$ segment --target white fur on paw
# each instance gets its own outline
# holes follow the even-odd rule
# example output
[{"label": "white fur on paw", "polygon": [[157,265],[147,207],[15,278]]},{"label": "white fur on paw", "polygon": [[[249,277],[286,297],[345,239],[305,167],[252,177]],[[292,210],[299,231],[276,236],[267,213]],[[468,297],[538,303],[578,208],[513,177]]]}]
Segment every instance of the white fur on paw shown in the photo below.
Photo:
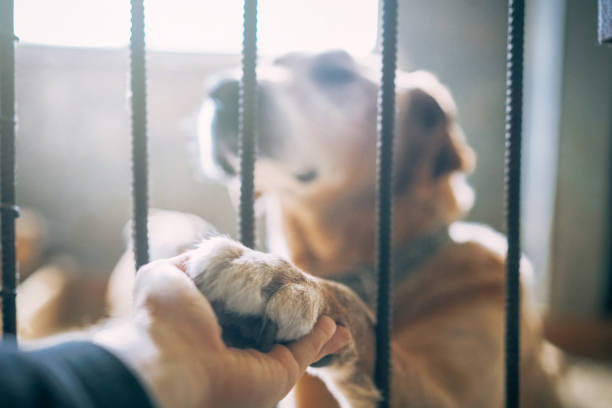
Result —
[{"label": "white fur on paw", "polygon": [[243,316],[257,316],[266,317],[278,326],[277,341],[289,341],[302,337],[312,330],[322,308],[322,297],[317,283],[314,278],[304,273],[288,262],[276,256],[252,250],[226,237],[219,236],[205,240],[195,249],[188,253],[187,273],[210,302],[221,302],[226,311]]}]

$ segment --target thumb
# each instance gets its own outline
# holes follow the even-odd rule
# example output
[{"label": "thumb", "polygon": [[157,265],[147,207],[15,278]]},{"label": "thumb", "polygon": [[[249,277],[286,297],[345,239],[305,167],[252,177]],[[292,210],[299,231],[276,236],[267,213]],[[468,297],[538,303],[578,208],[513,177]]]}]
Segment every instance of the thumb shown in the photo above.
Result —
[{"label": "thumb", "polygon": [[337,331],[337,327],[334,321],[330,318],[326,316],[321,316],[315,325],[311,333],[287,346],[289,350],[293,355],[295,360],[298,364],[300,372],[304,371],[306,367],[319,359],[321,353],[330,340],[335,337],[334,335]]}]

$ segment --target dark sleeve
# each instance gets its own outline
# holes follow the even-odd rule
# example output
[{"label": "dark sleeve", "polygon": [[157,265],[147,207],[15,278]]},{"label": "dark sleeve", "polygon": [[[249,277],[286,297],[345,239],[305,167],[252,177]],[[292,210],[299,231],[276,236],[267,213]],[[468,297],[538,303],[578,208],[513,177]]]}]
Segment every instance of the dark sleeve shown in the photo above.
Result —
[{"label": "dark sleeve", "polygon": [[77,407],[81,408],[106,407],[118,408],[127,407],[155,407],[143,386],[130,370],[112,354],[100,347],[88,342],[68,342],[53,347],[27,352],[21,351],[5,346],[0,347],[0,406],[25,408],[36,407]]},{"label": "dark sleeve", "polygon": [[599,0],[598,30],[598,38],[600,43],[607,43],[612,44],[612,0]]}]

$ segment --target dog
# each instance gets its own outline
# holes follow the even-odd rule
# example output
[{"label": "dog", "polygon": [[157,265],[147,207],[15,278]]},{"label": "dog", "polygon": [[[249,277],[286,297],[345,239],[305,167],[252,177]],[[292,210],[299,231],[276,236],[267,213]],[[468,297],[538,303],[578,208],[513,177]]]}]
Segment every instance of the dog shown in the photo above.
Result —
[{"label": "dog", "polygon": [[[351,330],[352,342],[337,354],[315,364],[293,390],[291,400],[297,407],[374,407],[381,397],[373,382],[375,338],[375,231],[377,68],[358,62],[344,51],[331,51],[319,54],[287,54],[258,69],[256,130],[257,158],[255,173],[257,206],[265,212],[269,253],[252,250],[227,237],[211,234],[211,226],[200,223],[166,221],[181,214],[158,213],[151,221],[152,252],[174,257],[210,301],[219,318],[225,340],[234,345],[265,350],[273,343],[290,341],[306,334],[322,313]],[[392,388],[392,407],[501,407],[503,403],[503,338],[505,271],[505,238],[488,227],[459,221],[471,207],[474,196],[464,177],[473,169],[475,157],[456,121],[456,108],[449,91],[430,73],[420,71],[398,74],[396,84],[396,113],[394,167]],[[208,175],[224,181],[235,197],[238,189],[238,106],[239,84],[237,76],[228,75],[211,86],[199,117],[199,142],[202,167]],[[521,329],[521,407],[560,407],[555,391],[555,377],[543,368],[540,357],[546,344],[542,338],[539,319],[523,295]],[[521,267],[523,286],[529,274],[529,265],[524,259]],[[210,236],[194,246],[200,236]]]}]

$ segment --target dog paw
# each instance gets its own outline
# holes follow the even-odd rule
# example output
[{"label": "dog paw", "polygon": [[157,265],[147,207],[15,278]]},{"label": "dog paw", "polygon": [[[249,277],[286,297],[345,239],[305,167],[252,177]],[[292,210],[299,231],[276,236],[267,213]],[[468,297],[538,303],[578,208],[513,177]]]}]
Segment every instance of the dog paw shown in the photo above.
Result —
[{"label": "dog paw", "polygon": [[288,262],[276,256],[252,250],[231,239],[219,236],[205,240],[195,249],[188,252],[185,269],[198,288],[211,303],[222,328],[224,341],[232,347],[255,348],[264,351],[269,350],[273,344],[287,342],[302,337],[311,331],[323,308],[323,299],[317,280],[301,271]]}]

